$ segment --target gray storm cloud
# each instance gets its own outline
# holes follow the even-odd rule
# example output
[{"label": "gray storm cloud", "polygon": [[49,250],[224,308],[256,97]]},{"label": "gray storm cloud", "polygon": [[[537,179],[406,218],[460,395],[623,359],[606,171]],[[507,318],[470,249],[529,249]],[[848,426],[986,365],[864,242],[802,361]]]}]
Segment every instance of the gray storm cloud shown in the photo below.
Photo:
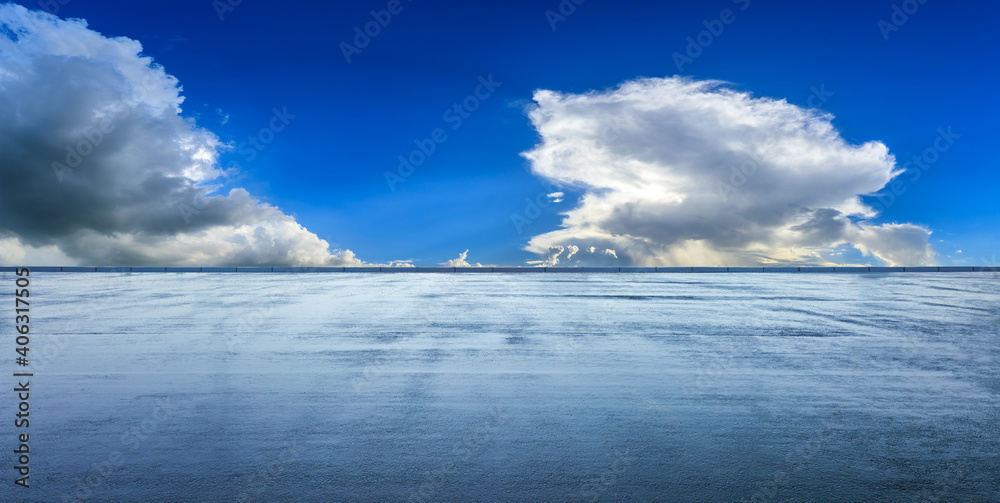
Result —
[{"label": "gray storm cloud", "polygon": [[142,53],[141,43],[124,37],[110,38],[89,29],[83,20],[66,20],[11,4],[0,5],[0,263],[208,265],[362,265],[350,250],[329,250],[329,245],[279,209],[258,200],[241,188],[214,195],[224,173],[217,168],[219,151],[226,148],[214,134],[181,115],[182,92],[178,81]]},{"label": "gray storm cloud", "polygon": [[885,145],[877,141],[854,146],[845,141],[831,123],[832,116],[777,100],[757,97],[725,87],[723,83],[674,77],[635,80],[608,91],[574,94],[537,90],[529,116],[542,141],[525,154],[535,174],[561,186],[577,188],[583,193],[576,207],[566,212],[561,229],[533,237],[526,246],[547,264],[572,261],[570,250],[612,250],[616,255],[576,253],[579,261],[607,263],[612,256],[623,265],[715,265],[836,264],[835,252],[849,245],[884,263],[914,265],[931,263],[935,254],[928,242],[930,230],[914,224],[872,224],[877,212],[863,203],[860,196],[875,193],[900,173]]}]

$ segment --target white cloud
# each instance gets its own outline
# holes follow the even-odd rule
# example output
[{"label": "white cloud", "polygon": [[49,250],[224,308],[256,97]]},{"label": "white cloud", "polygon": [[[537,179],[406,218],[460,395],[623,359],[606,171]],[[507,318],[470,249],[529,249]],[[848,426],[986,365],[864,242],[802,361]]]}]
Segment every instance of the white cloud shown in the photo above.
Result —
[{"label": "white cloud", "polygon": [[575,245],[569,245],[565,246],[555,245],[544,251],[542,260],[533,260],[526,263],[539,267],[566,266],[595,265],[616,265],[618,258],[615,249],[600,249],[593,247],[582,249]]},{"label": "white cloud", "polygon": [[463,252],[459,254],[457,258],[449,260],[439,264],[446,267],[482,267],[480,263],[471,264],[466,260],[468,256],[469,251],[468,249]]},{"label": "white cloud", "polygon": [[872,141],[861,145],[847,144],[833,126],[828,114],[726,88],[719,82],[674,78],[633,80],[609,91],[574,94],[537,90],[529,115],[542,141],[526,154],[534,173],[557,184],[583,191],[577,206],[564,214],[563,228],[531,238],[526,249],[541,256],[537,263],[556,264],[562,249],[613,250],[615,255],[594,253],[578,258],[584,263],[606,263],[614,255],[624,265],[741,265],[791,263],[832,264],[836,247],[847,244],[890,264],[926,264],[936,255],[928,243],[929,229],[911,224],[872,224],[875,211],[862,203],[860,196],[876,192],[900,172],[884,144]]},{"label": "white cloud", "polygon": [[[575,255],[579,252],[579,247],[578,247],[574,245],[569,245],[565,248],[567,253],[565,258],[566,260],[570,260]],[[593,252],[593,250],[590,251]]]},{"label": "white cloud", "polygon": [[21,243],[17,237],[1,237],[0,242],[0,264],[21,265],[55,266],[73,264],[73,259],[67,256],[55,246],[34,247]]},{"label": "white cloud", "polygon": [[563,192],[555,192],[547,194],[547,198],[549,198],[553,203],[557,203],[562,202],[565,195]]},{"label": "white cloud", "polygon": [[387,263],[386,265],[390,267],[416,267],[413,263],[413,259],[408,259],[404,260],[394,260]]},{"label": "white cloud", "polygon": [[350,250],[330,250],[329,244],[298,224],[293,217],[237,188],[213,195],[225,173],[218,169],[218,155],[225,147],[214,134],[181,115],[182,91],[177,80],[141,52],[140,42],[123,37],[109,38],[89,29],[83,20],[64,20],[10,3],[0,5],[0,251],[2,263],[39,263],[57,260],[63,264],[256,265],[363,265]]},{"label": "white cloud", "polygon": [[850,242],[866,255],[873,255],[890,264],[899,265],[925,264],[930,263],[935,255],[935,251],[928,242],[929,233],[924,228],[910,224],[888,224],[880,226],[874,226],[861,225],[859,229],[851,229]]}]

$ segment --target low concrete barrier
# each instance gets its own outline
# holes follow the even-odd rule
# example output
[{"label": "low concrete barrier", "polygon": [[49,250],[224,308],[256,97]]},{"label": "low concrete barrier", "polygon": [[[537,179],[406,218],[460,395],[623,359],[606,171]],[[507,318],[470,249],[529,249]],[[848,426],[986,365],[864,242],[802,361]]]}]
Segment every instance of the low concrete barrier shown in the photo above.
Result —
[{"label": "low concrete barrier", "polygon": [[37,267],[30,267],[31,272],[62,272],[62,268],[58,266],[39,266]]},{"label": "low concrete barrier", "polygon": [[869,272],[870,267],[835,267],[835,272],[840,273],[865,273]]},{"label": "low concrete barrier", "polygon": [[456,272],[454,267],[383,267],[380,272],[401,273],[435,273]]},{"label": "low concrete barrier", "polygon": [[542,273],[546,272],[546,268],[542,267],[493,267],[493,272],[500,273]]},{"label": "low concrete barrier", "polygon": [[[115,272],[119,273],[126,272],[131,272],[132,267],[126,266],[98,266],[95,268],[95,272]],[[200,268],[194,268],[200,272]]]},{"label": "low concrete barrier", "polygon": [[273,272],[273,267],[236,267],[236,272],[254,273]]},{"label": "low concrete barrier", "polygon": [[728,272],[729,267],[693,267],[691,272],[700,273],[721,273]]},{"label": "low concrete barrier", "polygon": [[202,267],[174,267],[168,266],[166,268],[166,272],[177,273],[183,273],[202,272]]},{"label": "low concrete barrier", "polygon": [[728,267],[728,272],[764,272],[764,267]]},{"label": "low concrete barrier", "polygon": [[494,272],[492,267],[455,267],[455,272],[480,273],[490,273]]},{"label": "low concrete barrier", "polygon": [[597,273],[620,272],[620,267],[546,267],[544,272],[567,273],[577,273],[584,272]]},{"label": "low concrete barrier", "polygon": [[877,273],[900,272],[905,272],[905,267],[870,267],[869,272]]},{"label": "low concrete barrier", "polygon": [[799,267],[764,267],[762,272],[771,272],[782,273],[795,272],[799,272]]},{"label": "low concrete barrier", "polygon": [[629,273],[651,273],[656,272],[656,267],[620,267],[618,272]]}]

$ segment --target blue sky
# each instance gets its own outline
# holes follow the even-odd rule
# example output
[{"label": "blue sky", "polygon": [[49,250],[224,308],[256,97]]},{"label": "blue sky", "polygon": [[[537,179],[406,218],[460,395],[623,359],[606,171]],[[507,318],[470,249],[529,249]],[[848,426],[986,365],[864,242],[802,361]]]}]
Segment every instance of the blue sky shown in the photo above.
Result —
[{"label": "blue sky", "polygon": [[[518,228],[511,215],[524,215],[526,201],[554,191],[552,183],[534,171],[523,155],[544,141],[526,111],[538,89],[576,95],[593,90],[603,92],[639,78],[683,77],[726,81],[735,90],[833,114],[832,124],[847,143],[883,142],[899,164],[932,148],[941,128],[959,135],[918,178],[903,173],[891,204],[866,221],[872,224],[911,223],[929,229],[938,264],[979,264],[996,254],[999,228],[995,85],[1000,41],[993,26],[1000,8],[993,3],[926,1],[781,2],[765,0],[661,2],[556,1],[492,2],[400,1],[401,8],[365,47],[345,58],[342,46],[390,3],[384,0],[329,3],[244,1],[228,10],[207,0],[166,2],[70,1],[58,6],[58,17],[85,19],[91,31],[133,39],[183,87],[182,114],[237,148],[220,153],[218,165],[236,167],[242,175],[225,181],[282,210],[335,249],[349,249],[366,263],[411,260],[418,265],[439,265],[469,248],[468,261],[489,264],[522,264],[541,255],[524,249],[531,238],[560,229],[564,216],[589,189],[578,184],[559,185],[565,200],[542,209],[541,216]],[[398,155],[409,156],[438,127],[448,136],[405,180],[391,187],[384,174],[397,171]],[[480,78],[491,78],[500,85],[477,104],[456,129],[443,113],[476,92]],[[276,108],[295,116],[252,158],[244,142],[270,124]],[[712,26],[723,29],[687,56],[694,55],[679,68],[675,57]],[[879,264],[877,256],[839,245],[843,261]],[[17,2],[33,10],[39,2]],[[912,11],[903,21],[902,6]]]}]

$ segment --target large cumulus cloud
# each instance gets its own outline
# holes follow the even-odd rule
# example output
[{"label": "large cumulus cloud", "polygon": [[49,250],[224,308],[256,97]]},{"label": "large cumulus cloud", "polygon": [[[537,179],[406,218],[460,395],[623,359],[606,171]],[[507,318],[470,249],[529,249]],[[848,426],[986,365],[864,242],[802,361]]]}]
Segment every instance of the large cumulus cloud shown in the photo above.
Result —
[{"label": "large cumulus cloud", "polygon": [[[533,237],[527,247],[549,264],[565,262],[571,250],[613,250],[619,263],[641,265],[698,265],[823,264],[838,263],[833,253],[849,245],[885,264],[928,264],[936,254],[928,243],[929,229],[908,223],[875,225],[869,221],[878,215],[859,198],[877,191],[900,172],[885,145],[874,141],[859,145],[848,144],[833,126],[829,115],[774,99],[758,98],[714,82],[676,78],[638,79],[608,91],[577,94],[537,91],[529,115],[541,141],[526,155],[534,173],[555,183],[583,191],[577,206],[566,213],[561,229]],[[604,264],[611,254],[590,254]]]},{"label": "large cumulus cloud", "polygon": [[330,250],[328,243],[299,225],[293,217],[237,188],[214,194],[224,173],[218,167],[219,151],[226,148],[215,135],[181,115],[182,92],[178,81],[142,53],[141,43],[124,37],[110,38],[89,29],[83,20],[66,20],[11,4],[0,5],[0,262],[45,262],[98,264],[219,265],[361,265],[351,251]]}]

